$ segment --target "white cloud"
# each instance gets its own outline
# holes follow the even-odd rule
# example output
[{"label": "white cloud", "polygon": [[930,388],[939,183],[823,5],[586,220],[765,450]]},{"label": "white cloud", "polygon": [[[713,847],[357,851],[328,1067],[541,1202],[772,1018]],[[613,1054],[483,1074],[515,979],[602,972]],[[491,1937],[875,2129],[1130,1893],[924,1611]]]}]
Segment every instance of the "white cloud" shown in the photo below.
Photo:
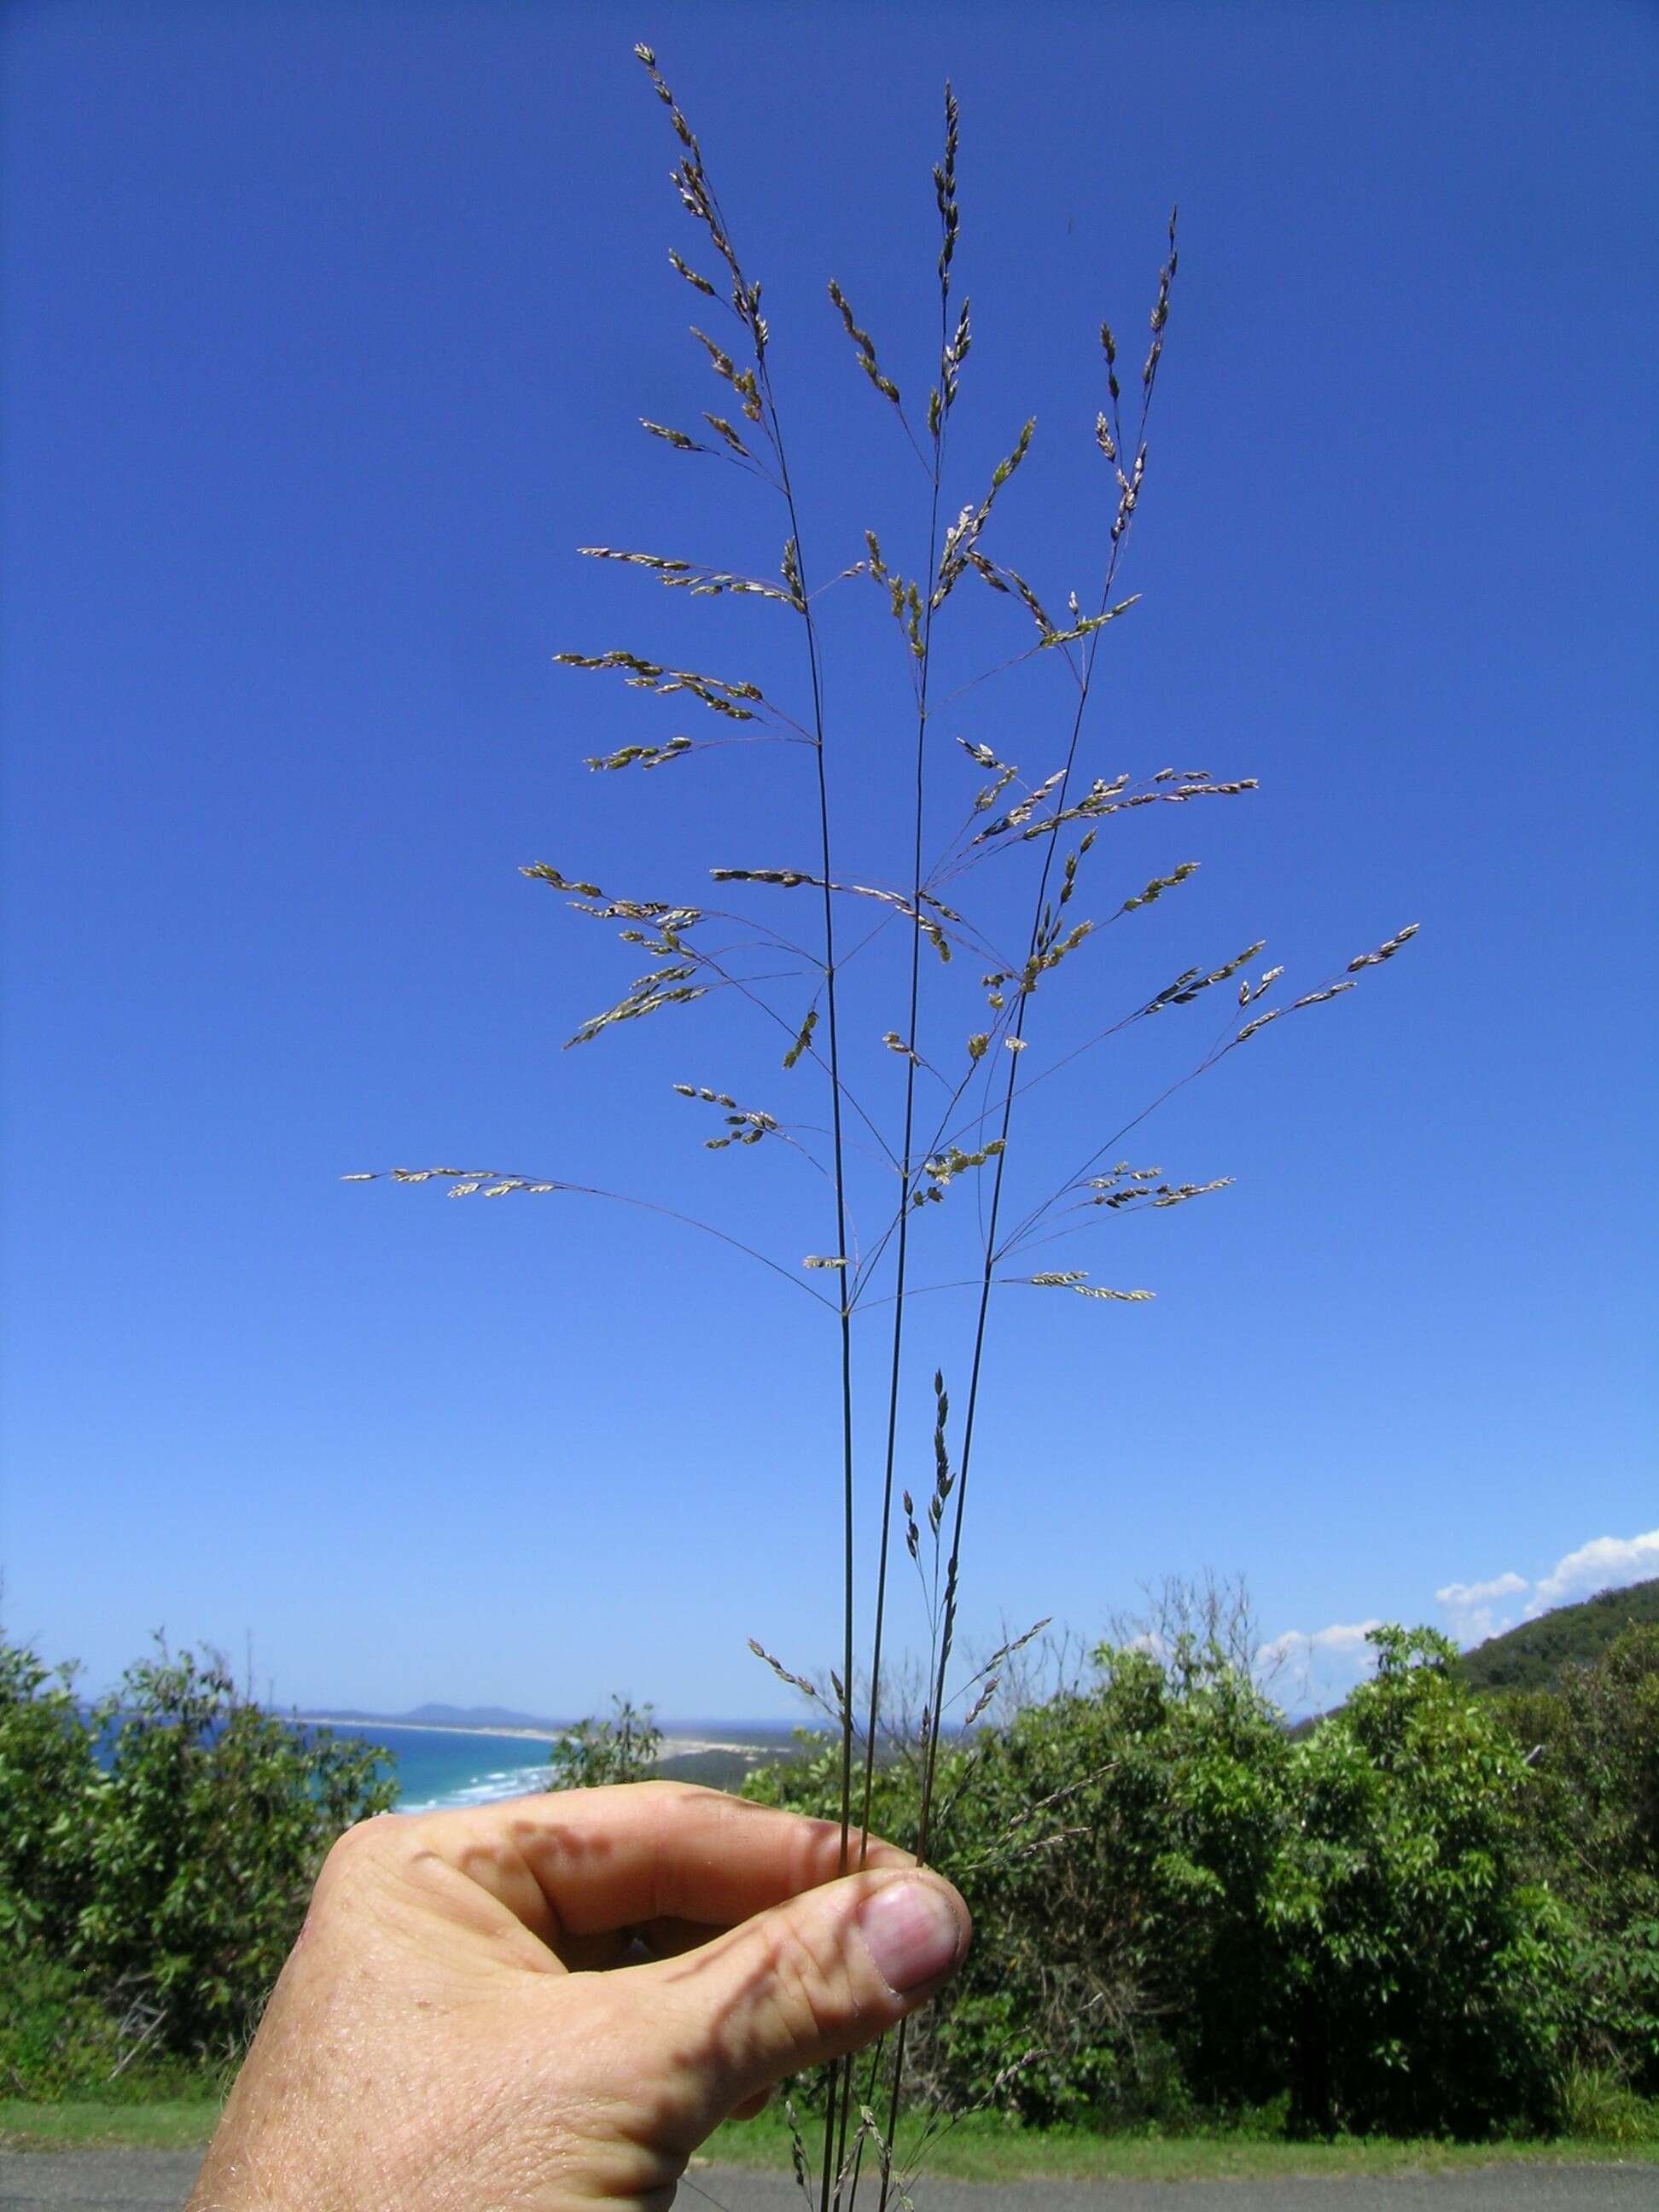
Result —
[{"label": "white cloud", "polygon": [[1528,1619],[1570,1600],[1659,1575],[1659,1528],[1630,1538],[1606,1536],[1595,1539],[1561,1558],[1548,1575],[1538,1581],[1525,1609]]},{"label": "white cloud", "polygon": [[1461,1609],[1522,1592],[1531,1587],[1526,1578],[1512,1571],[1507,1571],[1493,1578],[1473,1583],[1450,1583],[1437,1590],[1436,1598],[1441,1605],[1455,1609]]},{"label": "white cloud", "polygon": [[[1525,1600],[1521,1616],[1530,1620],[1559,1605],[1659,1575],[1659,1528],[1627,1538],[1604,1536],[1593,1539],[1561,1558],[1551,1571],[1534,1583],[1511,1569],[1479,1582],[1449,1582],[1434,1592],[1451,1633],[1465,1647],[1478,1643],[1515,1625],[1514,1601]],[[1262,1644],[1257,1656],[1262,1678],[1273,1686],[1281,1703],[1293,1709],[1324,1709],[1337,1703],[1372,1671],[1372,1655],[1365,1637],[1381,1623],[1375,1620],[1352,1624],[1332,1624],[1313,1632],[1289,1631]],[[1421,1616],[1407,1612],[1407,1622]]]},{"label": "white cloud", "polygon": [[1449,1631],[1464,1645],[1474,1644],[1514,1625],[1516,1611],[1503,1601],[1526,1598],[1519,1616],[1531,1620],[1560,1604],[1659,1574],[1659,1528],[1628,1538],[1604,1536],[1591,1540],[1559,1559],[1553,1570],[1534,1583],[1511,1570],[1483,1581],[1449,1583],[1436,1590],[1437,1601],[1447,1616]]},{"label": "white cloud", "polygon": [[1382,1625],[1378,1619],[1352,1624],[1331,1624],[1313,1632],[1289,1631],[1261,1645],[1258,1659],[1265,1679],[1271,1682],[1279,1675],[1281,1702],[1294,1707],[1322,1709],[1338,1702],[1372,1671],[1373,1653],[1366,1640],[1370,1632]]},{"label": "white cloud", "polygon": [[1437,1603],[1449,1614],[1450,1631],[1459,1642],[1467,1645],[1480,1643],[1512,1624],[1513,1613],[1506,1609],[1500,1616],[1497,1609],[1498,1601],[1523,1594],[1532,1587],[1527,1578],[1511,1571],[1484,1581],[1466,1583],[1451,1583],[1436,1590]]}]

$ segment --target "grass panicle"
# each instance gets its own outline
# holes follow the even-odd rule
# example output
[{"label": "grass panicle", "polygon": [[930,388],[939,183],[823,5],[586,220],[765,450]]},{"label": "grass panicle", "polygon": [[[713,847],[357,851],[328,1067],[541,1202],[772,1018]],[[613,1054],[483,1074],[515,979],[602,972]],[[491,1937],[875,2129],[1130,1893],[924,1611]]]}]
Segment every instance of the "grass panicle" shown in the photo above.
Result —
[{"label": "grass panicle", "polygon": [[[586,919],[611,922],[644,969],[572,1035],[577,1045],[659,1012],[716,1006],[773,1036],[794,1100],[817,1090],[824,1111],[812,1127],[743,1102],[739,1083],[675,1081],[676,1096],[720,1117],[702,1147],[763,1152],[813,1169],[820,1248],[805,1254],[786,1225],[769,1249],[659,1200],[570,1180],[447,1167],[389,1170],[386,1181],[442,1185],[452,1195],[617,1200],[722,1243],[810,1297],[830,1324],[840,1533],[837,1663],[808,1673],[750,1641],[775,1679],[826,1717],[838,1747],[842,1869],[863,1863],[881,1744],[894,1741],[892,1553],[902,1545],[918,1577],[926,1680],[906,1748],[921,1770],[918,1832],[900,1839],[927,1862],[950,1807],[937,1802],[940,1742],[981,1723],[1041,1623],[952,1682],[994,1289],[1007,1285],[1065,1291],[1103,1307],[1144,1304],[1154,1291],[1100,1281],[1085,1267],[1032,1267],[1028,1251],[1128,1212],[1164,1211],[1231,1187],[1230,1175],[1188,1180],[1112,1156],[1159,1105],[1275,1023],[1345,996],[1411,941],[1413,923],[1296,994],[1279,995],[1284,967],[1256,968],[1267,940],[1181,971],[1150,996],[1121,988],[1116,1013],[1079,1040],[1036,1008],[1087,974],[1097,1000],[1107,933],[1188,884],[1199,864],[1184,859],[1096,901],[1088,893],[1115,817],[1255,793],[1255,777],[1183,768],[1085,767],[1085,740],[1103,649],[1139,602],[1119,580],[1148,480],[1148,431],[1179,265],[1172,210],[1138,373],[1125,367],[1111,325],[1099,326],[1103,386],[1091,443],[1106,471],[1098,572],[1087,598],[1034,584],[1002,541],[1022,531],[1036,418],[1024,419],[987,480],[958,485],[949,441],[975,337],[967,298],[958,298],[960,112],[949,85],[933,184],[939,244],[918,319],[937,324],[921,374],[903,356],[916,337],[908,328],[879,349],[839,278],[829,282],[829,305],[878,404],[872,428],[921,465],[915,507],[880,523],[800,511],[759,283],[745,269],[695,133],[648,46],[635,49],[676,140],[676,195],[699,234],[694,258],[667,258],[699,302],[691,344],[723,392],[697,434],[641,417],[647,433],[679,454],[725,461],[757,481],[776,517],[772,553],[744,563],[589,544],[582,554],[697,599],[761,599],[799,623],[796,677],[719,678],[633,650],[559,651],[557,662],[707,710],[708,735],[646,735],[586,757],[601,773],[687,762],[712,745],[770,742],[811,753],[804,775],[782,753],[766,800],[789,865],[713,865],[704,878],[734,905],[615,896],[544,861],[523,869]],[[944,2124],[933,2113],[902,2159],[906,2029],[858,2081],[852,2059],[827,2069],[820,2154],[811,2160],[793,2105],[785,2106],[795,2182],[821,2212],[854,2205],[867,2164],[879,2199],[905,2206],[916,2159]],[[1086,1113],[1076,1164],[1062,1171],[1051,1143],[1023,1139],[1022,1098],[1154,1016],[1169,1030],[1219,991],[1234,1012],[1218,1035],[1112,1131]],[[818,593],[860,575],[870,580],[908,737],[880,747],[886,787],[828,711]],[[931,1375],[931,1469],[921,1505],[900,1473],[912,1449],[909,1322],[920,1297],[967,1291],[953,1361],[963,1394],[955,1415],[941,1366]],[[1022,667],[1032,684],[1021,718],[1048,758],[1030,776],[994,745],[942,722],[963,697]],[[837,871],[834,857],[874,821],[903,824],[905,872]],[[888,1308],[882,1364],[868,1404],[855,1393],[854,1322]],[[1033,1807],[998,1848],[1024,1854],[1052,1847],[1053,1802]],[[847,532],[864,547],[812,588],[806,555]],[[876,1569],[866,1592],[855,1587],[857,1516],[872,1516]],[[919,1252],[966,1255],[952,1273],[918,1280]],[[712,500],[702,542],[712,549],[726,519]],[[1007,635],[988,667],[980,640]],[[915,562],[882,550],[908,539]]]}]

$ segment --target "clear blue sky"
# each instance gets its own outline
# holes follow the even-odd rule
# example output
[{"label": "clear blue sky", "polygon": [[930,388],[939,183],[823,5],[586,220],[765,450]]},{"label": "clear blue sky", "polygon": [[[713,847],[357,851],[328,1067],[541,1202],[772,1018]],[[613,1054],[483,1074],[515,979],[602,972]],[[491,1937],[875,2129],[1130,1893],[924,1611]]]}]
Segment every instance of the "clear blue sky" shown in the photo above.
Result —
[{"label": "clear blue sky", "polygon": [[[674,201],[666,121],[628,49],[653,42],[700,131],[747,262],[763,279],[817,574],[875,526],[915,565],[923,487],[823,296],[836,275],[903,386],[925,382],[931,340],[932,163],[943,77],[963,110],[960,276],[975,301],[948,500],[974,495],[1028,411],[1033,455],[1000,508],[1000,555],[1055,598],[1098,573],[1105,472],[1091,441],[1103,313],[1137,360],[1167,210],[1182,203],[1182,254],[1147,487],[1088,739],[1091,773],[1169,762],[1261,780],[1255,796],[1111,831],[1093,903],[1195,857],[1200,876],[1079,963],[1043,1043],[1255,939],[1312,982],[1408,920],[1423,933],[1365,989],[1269,1032],[1170,1108],[1124,1151],[1236,1185],[1060,1249],[1108,1280],[1149,1285],[1137,1308],[1011,1290],[998,1307],[968,1543],[969,1638],[1043,1611],[1092,1633],[1139,1584],[1208,1567],[1244,1571],[1271,1635],[1405,1616],[1468,1628],[1658,1568],[1652,1263],[1656,18],[1649,7],[12,6],[4,22],[5,1314],[7,1625],[106,1681],[159,1626],[240,1650],[300,1701],[573,1706],[631,1692],[678,1714],[785,1709],[744,1645],[822,1664],[836,1638],[832,1333],[742,1261],[647,1218],[571,1200],[453,1205],[342,1172],[429,1159],[674,1194],[793,1261],[830,1247],[821,1185],[756,1152],[706,1155],[676,1079],[799,1111],[766,1037],[670,1014],[564,1054],[560,1042],[635,971],[601,929],[517,872],[538,858],[623,890],[695,896],[708,862],[805,860],[806,755],[716,753],[640,778],[592,778],[582,756],[685,726],[682,708],[551,665],[555,651],[627,643],[800,700],[798,647],[781,610],[682,599],[573,550],[598,540],[771,570],[781,527],[737,474],[667,452],[635,426],[692,420],[718,389],[672,271],[697,235]],[[827,601],[835,787],[844,867],[896,879],[903,825],[881,797],[908,743],[904,673],[865,584]],[[1215,1015],[1080,1062],[1029,1128],[1047,1141],[1108,1131],[1213,1034]],[[1041,772],[1057,753],[1065,685],[1050,657],[964,702],[960,727]],[[963,1302],[920,1308],[905,1397],[906,1475],[927,1480],[929,1369],[961,1385]],[[1024,641],[1002,602],[965,598],[942,635],[961,675]],[[890,1112],[890,939],[865,968],[860,1074]]]}]

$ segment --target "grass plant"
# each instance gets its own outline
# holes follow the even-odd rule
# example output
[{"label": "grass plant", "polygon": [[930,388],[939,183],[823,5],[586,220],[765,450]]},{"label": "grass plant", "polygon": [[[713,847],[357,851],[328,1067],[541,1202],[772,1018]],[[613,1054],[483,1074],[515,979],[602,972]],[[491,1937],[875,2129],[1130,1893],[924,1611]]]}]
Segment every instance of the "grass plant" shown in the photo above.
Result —
[{"label": "grass plant", "polygon": [[[967,1507],[983,1403],[993,1292],[1009,1286],[1134,1307],[1153,1292],[1037,1261],[1049,1243],[1125,1212],[1168,1209],[1224,1188],[1228,1176],[1183,1182],[1118,1153],[1152,1108],[1281,1021],[1343,996],[1409,941],[1413,924],[1297,991],[1255,940],[1127,998],[1113,1018],[1076,1036],[1040,1018],[1057,990],[1115,930],[1181,890],[1197,863],[1170,860],[1084,913],[1119,817],[1251,793],[1254,777],[1168,766],[1092,772],[1085,757],[1104,652],[1137,602],[1121,581],[1147,482],[1149,428],[1178,267],[1174,214],[1153,289],[1145,356],[1131,368],[1103,322],[1092,467],[1100,472],[1100,563],[1087,594],[1040,590],[1004,553],[1011,486],[1032,447],[1035,422],[1024,421],[986,480],[955,484],[953,437],[975,328],[957,276],[959,113],[948,84],[933,186],[939,247],[927,292],[930,368],[918,408],[836,280],[828,303],[875,398],[878,431],[907,445],[921,470],[915,514],[845,542],[848,520],[803,511],[766,315],[694,132],[648,47],[635,49],[676,139],[676,191],[697,234],[696,262],[668,255],[712,329],[691,328],[721,391],[695,432],[641,417],[646,433],[696,466],[722,463],[772,505],[782,544],[775,574],[603,544],[582,551],[694,597],[769,602],[797,631],[796,696],[632,650],[561,651],[558,660],[696,709],[703,732],[635,739],[589,758],[596,773],[696,775],[693,757],[722,743],[777,750],[776,813],[798,845],[708,870],[709,889],[621,895],[542,860],[523,871],[619,934],[648,964],[617,999],[578,1026],[572,1045],[704,1000],[734,1008],[782,1046],[775,1080],[819,1091],[823,1108],[793,1118],[724,1083],[676,1081],[678,1097],[719,1117],[706,1146],[792,1154],[817,1191],[825,1247],[802,1258],[689,1214],[676,1198],[605,1191],[561,1175],[396,1167],[391,1181],[445,1187],[453,1197],[614,1197],[732,1244],[818,1305],[830,1333],[838,1416],[840,1652],[825,1685],[754,1643],[774,1672],[827,1711],[839,1740],[842,1869],[860,1863],[892,1668],[891,1584],[897,1534],[921,1577],[927,1632],[919,1832],[904,1840],[929,1857],[940,1738],[983,1711],[1019,1638],[975,1669],[956,1657]],[[1022,1144],[1026,1097],[1115,1037],[1228,1001],[1223,1026],[1103,1138],[1093,1111],[1067,1164],[1046,1138]],[[830,711],[822,600],[863,580],[902,672],[890,789],[868,788],[869,762]],[[894,2181],[890,2144],[904,2085],[903,2034],[859,2087],[851,2060],[830,2070],[813,2170],[820,2212],[854,2198],[866,2163],[878,2167],[883,2212]],[[955,1367],[966,1377],[955,1435],[944,1358],[931,1362],[932,1474],[921,1514],[902,1479],[915,1301],[942,1290],[964,1291]],[[1032,771],[957,727],[970,695],[1018,670],[1042,681],[1022,721],[1051,726],[1046,759]],[[846,859],[870,824],[902,817],[907,866],[896,881]],[[861,1395],[855,1329],[878,1316],[886,1371]],[[878,1533],[872,1586],[857,1588],[858,1528],[866,1511]],[[916,545],[915,568],[884,551],[884,538]],[[975,621],[956,620],[969,592],[988,595]],[[1005,625],[988,665],[979,639]],[[939,1261],[917,1280],[921,1249]]]}]

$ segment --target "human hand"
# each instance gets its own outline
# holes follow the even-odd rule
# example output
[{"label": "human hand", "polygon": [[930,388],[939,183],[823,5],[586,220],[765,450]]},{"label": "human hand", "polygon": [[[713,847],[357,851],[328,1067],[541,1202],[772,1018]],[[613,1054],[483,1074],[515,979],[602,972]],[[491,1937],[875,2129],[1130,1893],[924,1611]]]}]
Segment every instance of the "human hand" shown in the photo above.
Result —
[{"label": "human hand", "polygon": [[474,1809],[374,1819],[349,1832],[332,1850],[210,2148],[188,2212],[562,2212],[598,2205],[663,2212],[692,2151],[724,2118],[757,2111],[775,2081],[864,2046],[933,1996],[964,1954],[970,1923],[957,1893],[890,1844],[872,1842],[865,1871],[838,1881],[839,1827],[687,1785],[658,1782],[524,1798]]}]

